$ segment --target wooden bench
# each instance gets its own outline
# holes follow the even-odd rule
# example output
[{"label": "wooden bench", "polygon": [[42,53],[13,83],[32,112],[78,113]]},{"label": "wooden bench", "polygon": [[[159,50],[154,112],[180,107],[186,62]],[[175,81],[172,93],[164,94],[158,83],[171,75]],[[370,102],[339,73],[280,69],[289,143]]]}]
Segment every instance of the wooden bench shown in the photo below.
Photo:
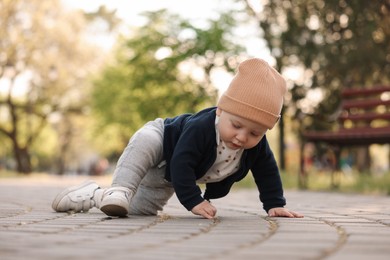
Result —
[{"label": "wooden bench", "polygon": [[332,171],[332,186],[337,188],[338,184],[335,179],[335,174],[340,172],[340,155],[343,147],[350,146],[368,146],[372,144],[390,144],[390,86],[377,86],[372,88],[353,88],[343,90],[341,96],[342,100],[337,119],[338,123],[338,128],[333,131],[307,131],[302,134],[302,140],[299,184],[303,188],[307,188],[307,175],[303,156],[306,143],[326,143],[333,152],[335,157],[334,167]]}]

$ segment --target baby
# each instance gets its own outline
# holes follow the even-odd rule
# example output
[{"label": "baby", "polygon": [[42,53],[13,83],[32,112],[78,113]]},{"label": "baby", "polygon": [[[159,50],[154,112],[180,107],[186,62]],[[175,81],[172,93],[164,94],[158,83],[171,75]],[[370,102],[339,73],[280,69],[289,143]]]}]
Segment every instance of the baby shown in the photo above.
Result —
[{"label": "baby", "polygon": [[[255,181],[264,210],[272,217],[303,217],[303,215],[287,209],[278,167],[266,137],[267,130],[272,129],[279,119],[286,87],[285,79],[262,59],[252,58],[241,63],[236,74],[225,93],[221,97],[216,107],[207,108],[194,114],[184,114],[171,118],[158,118],[146,124],[133,135],[118,162],[114,173],[111,188],[102,189],[92,180],[77,186],[69,188],[58,194],[52,204],[53,209],[58,212],[72,211],[77,212],[86,211],[95,206],[109,216],[123,217],[129,215],[155,215],[161,211],[174,192],[182,205],[194,214],[210,219],[216,216],[217,210],[209,201],[226,196],[235,182],[239,182],[251,171]],[[198,184],[205,184],[205,190],[203,194]]]}]

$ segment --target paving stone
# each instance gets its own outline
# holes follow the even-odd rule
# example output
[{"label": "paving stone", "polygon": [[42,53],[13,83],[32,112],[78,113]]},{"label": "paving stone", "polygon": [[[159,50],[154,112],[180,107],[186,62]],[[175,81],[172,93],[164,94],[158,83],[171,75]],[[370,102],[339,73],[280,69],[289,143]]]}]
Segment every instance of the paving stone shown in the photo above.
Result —
[{"label": "paving stone", "polygon": [[[390,259],[390,197],[357,195],[322,192],[296,191],[285,191],[289,208],[305,214],[305,218],[300,219],[278,218],[269,218],[261,207],[256,190],[235,190],[223,199],[212,201],[219,211],[216,220],[207,220],[193,215],[181,206],[176,197],[172,198],[160,216],[117,218],[109,218],[97,209],[93,209],[86,213],[71,214],[54,212],[51,208],[51,203],[57,193],[65,187],[82,182],[86,176],[68,178],[52,176],[49,180],[34,180],[30,178],[6,179],[0,183],[0,256],[1,260],[48,259],[153,259],[271,259],[286,258],[290,260],[299,259],[355,260],[366,259],[375,260]],[[102,186],[110,184],[107,180],[96,178],[103,182]]]}]

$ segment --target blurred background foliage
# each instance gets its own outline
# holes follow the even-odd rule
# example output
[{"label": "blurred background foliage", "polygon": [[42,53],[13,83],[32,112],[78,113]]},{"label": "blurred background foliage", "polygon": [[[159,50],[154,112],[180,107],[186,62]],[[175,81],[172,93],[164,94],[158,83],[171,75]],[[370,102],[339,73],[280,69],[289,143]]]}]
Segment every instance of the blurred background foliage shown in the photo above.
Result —
[{"label": "blurred background foliage", "polygon": [[[92,107],[100,121],[99,130],[112,127],[116,128],[116,133],[123,142],[127,142],[131,133],[133,133],[147,121],[160,117],[167,117],[186,112],[195,112],[205,107],[214,105],[217,97],[217,90],[211,81],[211,71],[216,67],[222,67],[231,72],[236,65],[235,57],[243,48],[229,40],[235,20],[227,14],[222,14],[218,20],[209,22],[209,27],[205,29],[198,28],[185,21],[177,15],[169,14],[166,9],[152,13],[144,13],[147,20],[145,25],[134,30],[132,38],[121,38],[116,49],[114,63],[106,66],[98,77],[94,79],[94,89],[92,93]],[[115,152],[121,152],[121,148]],[[194,71],[198,74],[193,76]]]},{"label": "blurred background foliage", "polygon": [[[0,0],[0,168],[21,173],[44,172],[59,174],[99,174],[110,171],[132,134],[148,120],[196,111],[215,104],[219,94],[215,82],[215,71],[222,71],[232,74],[240,62],[249,56],[245,38],[239,36],[243,30],[252,30],[265,45],[259,46],[255,56],[269,54],[272,64],[286,77],[290,91],[286,99],[283,120],[279,125],[275,140],[280,145],[275,149],[282,170],[294,173],[298,164],[296,154],[301,132],[307,129],[330,129],[335,126],[334,116],[339,106],[339,93],[344,88],[390,84],[390,1],[298,0],[231,0],[231,7],[221,12],[215,17],[200,24],[165,10],[144,13],[145,24],[136,28],[128,28],[128,33],[120,33],[118,28],[125,26],[113,10],[109,10],[103,6],[91,13],[66,8],[60,0]],[[94,42],[99,35],[116,35],[114,47],[108,50]],[[389,151],[388,145],[380,151],[385,151],[387,160],[374,170],[388,172]],[[366,161],[361,165],[372,165]]]},{"label": "blurred background foliage", "polygon": [[[286,104],[286,115],[292,118],[292,127],[294,132],[299,133],[307,129],[320,130],[329,130],[337,126],[336,117],[340,103],[340,93],[342,89],[352,87],[369,88],[390,83],[390,1],[386,0],[378,1],[348,1],[340,0],[288,1],[284,0],[264,1],[262,11],[256,11],[251,4],[252,1],[246,0],[248,13],[255,17],[263,31],[272,55],[276,59],[277,67],[287,75],[299,69],[301,77],[291,76],[289,98]],[[369,170],[364,167],[370,165],[368,155],[366,161],[361,159],[359,169]]]}]

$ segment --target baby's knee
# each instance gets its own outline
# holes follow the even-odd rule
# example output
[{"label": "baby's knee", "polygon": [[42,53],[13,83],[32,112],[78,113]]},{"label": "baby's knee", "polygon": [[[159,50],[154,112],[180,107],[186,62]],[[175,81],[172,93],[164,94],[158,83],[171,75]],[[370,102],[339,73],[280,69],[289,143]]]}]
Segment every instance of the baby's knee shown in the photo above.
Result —
[{"label": "baby's knee", "polygon": [[138,206],[140,205],[134,205],[134,203],[133,202],[130,206],[129,215],[146,216],[156,216],[158,213],[158,209],[151,207],[145,207],[145,205],[141,207]]}]

